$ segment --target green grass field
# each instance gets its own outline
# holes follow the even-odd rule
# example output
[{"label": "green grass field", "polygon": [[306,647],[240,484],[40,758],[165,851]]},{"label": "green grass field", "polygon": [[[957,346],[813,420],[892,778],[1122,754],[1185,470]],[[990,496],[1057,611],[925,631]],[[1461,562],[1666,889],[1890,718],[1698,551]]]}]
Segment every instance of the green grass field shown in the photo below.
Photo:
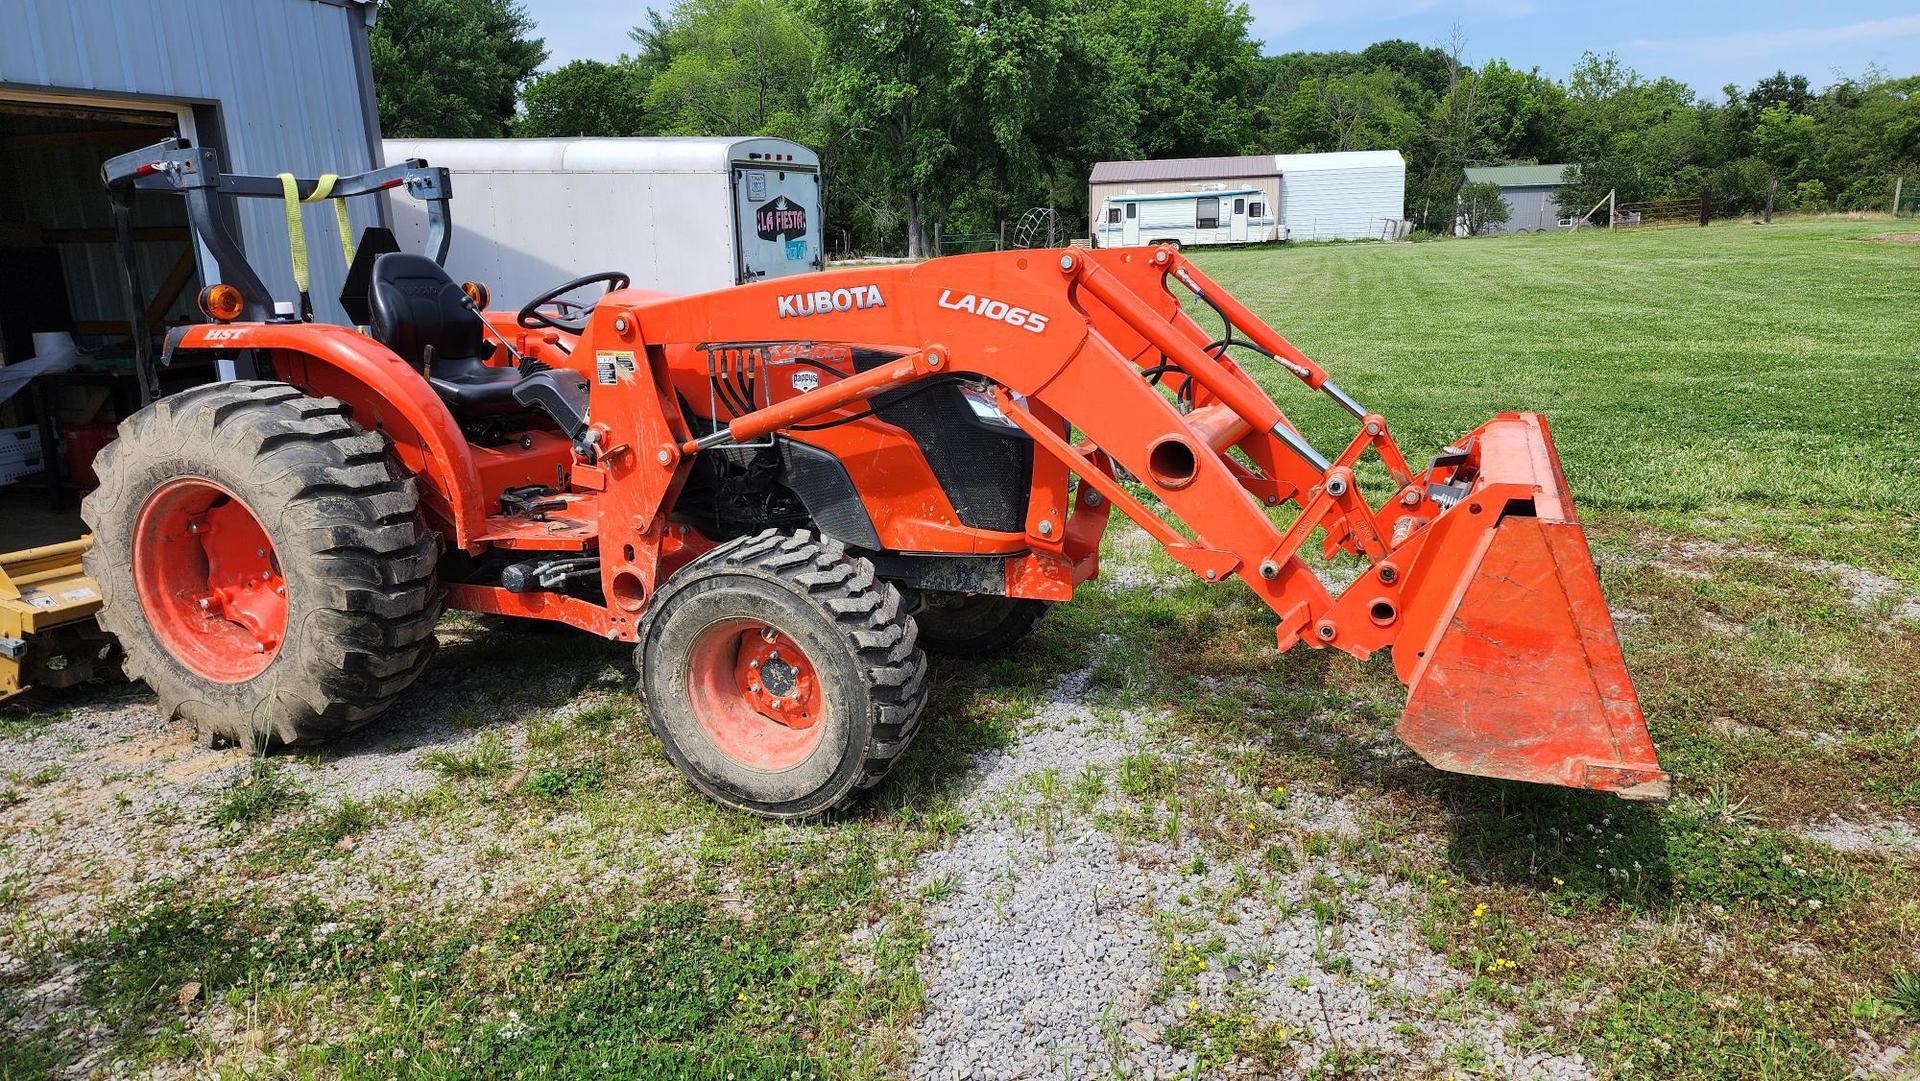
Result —
[{"label": "green grass field", "polygon": [[[1013,658],[936,667],[926,730],[892,777],[852,812],[814,828],[777,827],[718,811],[670,770],[631,695],[626,648],[454,616],[423,686],[451,748],[421,754],[426,787],[356,800],[314,795],[315,758],[276,756],[199,801],[152,814],[212,870],[160,880],[109,905],[104,926],[72,931],[34,921],[30,882],[0,860],[0,1022],[23,1016],[29,988],[71,985],[76,1010],[0,1047],[0,1078],[33,1077],[84,1054],[105,1073],[206,1071],[223,1076],[808,1078],[896,1076],[908,1059],[932,890],[911,885],[915,859],[966,829],[969,755],[1014,744],[1058,678],[1099,656],[1085,704],[1153,717],[1151,737],[1109,777],[1081,777],[1075,789],[1124,793],[1129,809],[1091,823],[1132,839],[1186,835],[1248,882],[1310,878],[1308,909],[1334,937],[1350,896],[1385,880],[1413,888],[1405,923],[1462,978],[1453,998],[1382,1000],[1412,1023],[1485,1006],[1517,1019],[1507,1041],[1582,1057],[1602,1077],[1813,1078],[1920,1053],[1920,852],[1890,824],[1920,819],[1920,448],[1919,246],[1867,242],[1891,223],[1814,221],[1773,226],[1203,253],[1202,263],[1390,422],[1410,456],[1425,454],[1504,408],[1548,413],[1676,799],[1664,806],[1438,774],[1398,748],[1389,731],[1404,699],[1383,656],[1365,664],[1319,651],[1273,654],[1272,615],[1236,586],[1209,587],[1117,528],[1109,558],[1165,585],[1125,587],[1112,575],[1051,615]],[[1167,1035],[1260,1075],[1284,1075],[1311,1031],[1260,1029],[1212,1000]],[[1239,898],[1200,895],[1169,929],[1167,970],[1139,976],[1184,1001],[1208,926]],[[1351,423],[1294,383],[1268,384],[1324,450],[1342,444]],[[1333,1046],[1318,1075],[1404,1077],[1398,1063],[1365,1047]],[[1318,832],[1290,817],[1290,800],[1340,798],[1354,831]],[[61,782],[5,774],[0,811]],[[1470,1042],[1448,1049],[1453,1074],[1475,1076],[1485,1059]],[[0,855],[54,842],[60,821],[0,844]],[[1064,789],[1036,847],[1076,808]],[[1352,961],[1327,954],[1314,963],[1354,980]],[[535,657],[542,678],[514,678]]]}]

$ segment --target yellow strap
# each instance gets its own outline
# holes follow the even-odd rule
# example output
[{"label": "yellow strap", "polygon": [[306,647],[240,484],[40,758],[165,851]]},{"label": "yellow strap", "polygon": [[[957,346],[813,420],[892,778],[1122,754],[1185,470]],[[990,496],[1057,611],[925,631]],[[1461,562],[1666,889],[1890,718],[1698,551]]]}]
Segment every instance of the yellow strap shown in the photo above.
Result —
[{"label": "yellow strap", "polygon": [[293,275],[298,292],[304,294],[309,291],[308,261],[300,200],[298,196],[296,179],[292,173],[279,173],[278,177],[282,186]]},{"label": "yellow strap", "polygon": [[[296,178],[290,173],[282,173],[277,175],[282,185],[294,278],[300,293],[308,292],[310,281],[301,202],[317,202],[328,199],[338,178],[338,174],[324,174],[317,179],[313,193],[304,199],[298,198]],[[340,242],[346,264],[351,266],[354,256],[350,221],[344,198],[333,200]]]},{"label": "yellow strap", "polygon": [[[354,249],[348,212],[344,197],[334,198],[334,208],[339,237],[346,264],[350,267],[354,258]],[[317,179],[314,192],[304,202],[317,202],[328,198],[338,178],[338,174],[325,174]]]}]

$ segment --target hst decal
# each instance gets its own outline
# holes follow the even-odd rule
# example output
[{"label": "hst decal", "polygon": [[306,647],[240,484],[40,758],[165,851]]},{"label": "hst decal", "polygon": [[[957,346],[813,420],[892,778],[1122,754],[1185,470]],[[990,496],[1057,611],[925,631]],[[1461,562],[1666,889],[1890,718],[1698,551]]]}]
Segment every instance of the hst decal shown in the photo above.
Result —
[{"label": "hst decal", "polygon": [[1048,316],[996,300],[968,293],[955,298],[949,290],[943,290],[937,304],[944,308],[972,313],[988,319],[998,320],[1034,333],[1044,333],[1049,321]]},{"label": "hst decal", "polygon": [[780,295],[777,299],[778,318],[800,317],[883,307],[885,303],[878,285],[855,285],[857,286]]}]

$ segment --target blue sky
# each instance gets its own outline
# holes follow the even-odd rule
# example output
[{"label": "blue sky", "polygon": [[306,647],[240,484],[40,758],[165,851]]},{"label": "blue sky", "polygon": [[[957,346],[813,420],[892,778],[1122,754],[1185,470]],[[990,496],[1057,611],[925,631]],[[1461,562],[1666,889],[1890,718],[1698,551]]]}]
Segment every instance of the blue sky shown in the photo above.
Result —
[{"label": "blue sky", "polygon": [[[1808,75],[1818,88],[1841,74],[1858,77],[1873,62],[1895,75],[1920,74],[1920,0],[1849,0],[1829,4],[1778,0],[1613,0],[1607,3],[1519,0],[1248,0],[1256,32],[1270,52],[1359,48],[1379,39],[1400,37],[1426,44],[1442,43],[1456,23],[1462,28],[1470,61],[1499,57],[1562,79],[1583,50],[1612,51],[1645,75],[1670,74],[1713,97],[1727,81],[1748,85],[1779,68]],[[550,65],[580,58],[611,59],[630,47],[626,33],[649,5],[633,0],[522,0],[552,52]]]}]

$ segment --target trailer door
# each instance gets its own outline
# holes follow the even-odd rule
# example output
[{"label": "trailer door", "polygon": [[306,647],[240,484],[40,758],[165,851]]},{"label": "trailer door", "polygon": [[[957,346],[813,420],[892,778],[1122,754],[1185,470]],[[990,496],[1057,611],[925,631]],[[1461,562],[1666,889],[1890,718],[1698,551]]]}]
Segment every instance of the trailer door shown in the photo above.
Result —
[{"label": "trailer door", "polygon": [[1127,201],[1124,205],[1124,212],[1122,229],[1123,237],[1122,242],[1124,246],[1138,246],[1140,242],[1140,225],[1138,216],[1139,204],[1134,201]]},{"label": "trailer door", "polygon": [[758,162],[734,162],[732,170],[736,219],[735,228],[739,284],[824,269],[820,181],[818,170]]},{"label": "trailer door", "polygon": [[1232,201],[1229,224],[1231,242],[1243,243],[1248,240],[1248,202],[1245,196],[1235,196]]}]

